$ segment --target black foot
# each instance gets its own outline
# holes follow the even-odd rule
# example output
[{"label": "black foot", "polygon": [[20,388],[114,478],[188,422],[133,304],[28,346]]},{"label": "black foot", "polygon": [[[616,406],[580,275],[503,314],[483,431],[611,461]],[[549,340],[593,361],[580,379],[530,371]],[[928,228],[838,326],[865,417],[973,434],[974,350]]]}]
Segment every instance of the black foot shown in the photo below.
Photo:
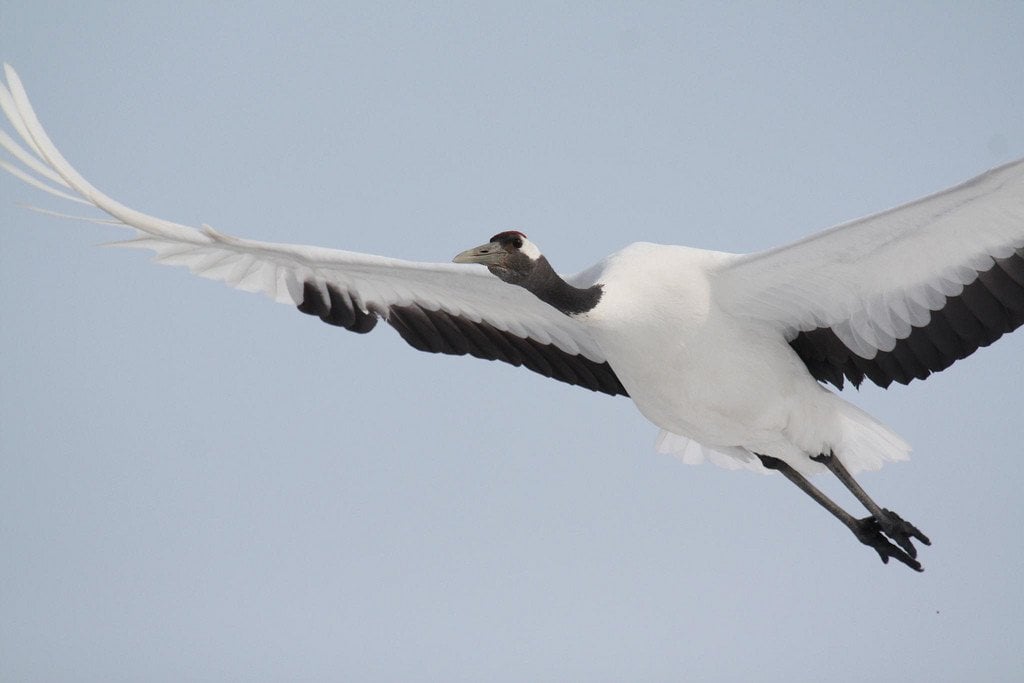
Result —
[{"label": "black foot", "polygon": [[890,542],[883,534],[883,529],[879,522],[873,516],[865,518],[856,521],[855,526],[852,530],[860,542],[875,549],[878,553],[883,563],[888,563],[890,557],[919,572],[923,572],[923,567],[914,557]]},{"label": "black foot", "polygon": [[887,509],[883,509],[882,514],[877,521],[882,532],[894,541],[912,558],[916,558],[917,551],[910,539],[915,539],[926,545],[931,545],[930,540],[916,527],[903,519],[897,514]]}]

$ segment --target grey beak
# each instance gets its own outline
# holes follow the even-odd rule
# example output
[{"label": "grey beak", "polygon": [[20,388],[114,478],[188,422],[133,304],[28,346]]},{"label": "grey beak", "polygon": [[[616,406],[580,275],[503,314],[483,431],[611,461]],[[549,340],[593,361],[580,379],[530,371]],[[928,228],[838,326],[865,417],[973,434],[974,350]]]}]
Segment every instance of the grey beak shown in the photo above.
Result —
[{"label": "grey beak", "polygon": [[499,244],[495,242],[490,243],[466,250],[460,253],[453,258],[453,263],[481,264],[489,266],[499,264],[507,255],[503,247]]}]

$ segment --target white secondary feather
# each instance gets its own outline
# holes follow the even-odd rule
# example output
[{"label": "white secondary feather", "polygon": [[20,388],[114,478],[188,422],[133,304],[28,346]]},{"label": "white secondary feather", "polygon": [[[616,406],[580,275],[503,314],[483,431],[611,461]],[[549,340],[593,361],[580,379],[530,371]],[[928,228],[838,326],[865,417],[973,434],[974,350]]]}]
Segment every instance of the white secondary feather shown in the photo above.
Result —
[{"label": "white secondary feather", "polygon": [[716,299],[723,310],[741,317],[777,323],[791,340],[797,332],[830,326],[844,344],[861,357],[873,358],[878,351],[892,351],[896,341],[910,335],[911,327],[927,325],[931,311],[941,308],[949,296],[955,296],[981,272],[993,266],[993,258],[1005,258],[1024,246],[1024,158],[990,171],[956,187],[870,217],[847,223],[786,246],[744,256],[730,263],[716,274]]},{"label": "white secondary feather", "polygon": [[91,185],[65,160],[42,127],[14,70],[5,64],[9,91],[0,83],[0,106],[28,149],[5,134],[0,137],[0,145],[25,166],[21,169],[3,162],[3,168],[32,185],[58,197],[95,206],[116,219],[114,223],[135,229],[136,237],[113,245],[153,250],[159,263],[184,266],[201,277],[221,281],[241,290],[264,293],[276,301],[292,305],[301,304],[304,282],[316,282],[326,300],[328,282],[344,292],[363,311],[386,311],[390,306],[416,304],[428,310],[441,310],[477,321],[485,321],[498,329],[556,346],[569,354],[581,354],[596,363],[606,360],[584,327],[521,288],[504,283],[481,266],[444,263],[422,263],[325,248],[254,241],[225,235],[207,226],[198,229],[147,215],[117,202]]}]

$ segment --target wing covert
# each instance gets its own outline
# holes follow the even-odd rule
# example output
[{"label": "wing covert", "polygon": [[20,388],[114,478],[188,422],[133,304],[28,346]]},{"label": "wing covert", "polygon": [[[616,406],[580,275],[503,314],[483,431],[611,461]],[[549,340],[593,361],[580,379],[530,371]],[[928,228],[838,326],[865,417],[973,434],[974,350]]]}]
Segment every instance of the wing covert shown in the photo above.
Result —
[{"label": "wing covert", "polygon": [[882,386],[925,378],[1024,324],[1024,159],[996,168],[958,186],[903,206],[827,230],[792,244],[730,260],[715,276],[717,301],[726,312],[779,327],[816,378],[842,387],[845,378],[858,385],[865,377]]}]

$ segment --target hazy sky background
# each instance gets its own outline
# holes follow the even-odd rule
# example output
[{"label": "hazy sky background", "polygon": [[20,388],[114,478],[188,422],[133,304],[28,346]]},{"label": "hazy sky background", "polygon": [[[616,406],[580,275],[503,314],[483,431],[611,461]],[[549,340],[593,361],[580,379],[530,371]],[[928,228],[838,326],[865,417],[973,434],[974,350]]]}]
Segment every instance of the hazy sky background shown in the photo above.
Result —
[{"label": "hazy sky background", "polygon": [[[414,352],[386,325],[366,336],[352,335],[264,299],[149,263],[142,253],[94,248],[123,232],[24,212],[16,201],[68,208],[5,176],[0,195],[0,680],[705,681],[1009,681],[1024,673],[1023,333],[1010,337],[922,383],[850,396],[913,443],[915,459],[862,477],[867,490],[932,536],[923,575],[886,565],[782,478],[686,466],[652,450],[657,431],[625,400],[593,394],[506,365]],[[575,272],[634,239],[751,252],[936,191],[1024,153],[1024,3],[677,4],[383,4],[0,2],[0,58],[16,65],[54,141],[87,178],[117,199],[154,215],[250,237],[441,261],[509,227],[528,233],[561,271]]]}]

